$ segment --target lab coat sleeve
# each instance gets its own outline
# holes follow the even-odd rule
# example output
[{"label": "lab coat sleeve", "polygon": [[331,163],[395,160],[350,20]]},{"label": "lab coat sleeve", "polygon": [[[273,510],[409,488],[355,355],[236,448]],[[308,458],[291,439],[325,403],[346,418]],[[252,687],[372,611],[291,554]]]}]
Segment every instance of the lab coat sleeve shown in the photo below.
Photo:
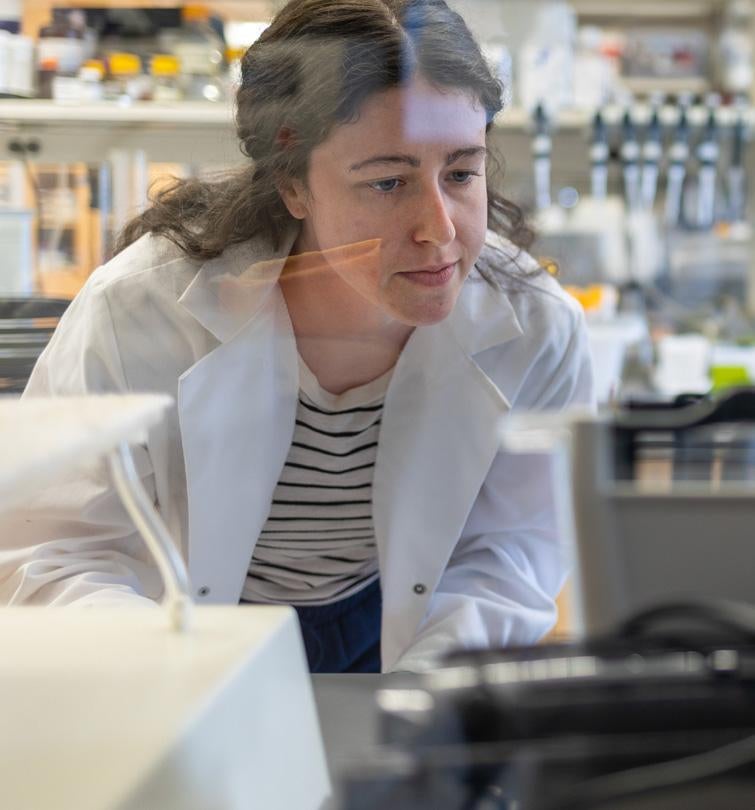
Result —
[{"label": "lab coat sleeve", "polygon": [[[517,455],[501,452],[495,458],[460,539],[431,598],[426,615],[412,643],[392,668],[396,671],[420,671],[432,668],[442,654],[457,648],[485,648],[535,643],[553,627],[557,616],[555,598],[562,587],[568,570],[570,551],[560,532],[554,506],[555,477],[550,455]],[[573,309],[571,335],[558,351],[554,342],[533,363],[521,394],[520,408],[554,410],[576,405],[594,407],[592,368],[583,316]]]},{"label": "lab coat sleeve", "polygon": [[[112,485],[108,468],[104,460],[74,473],[68,480],[43,490],[21,506],[0,514],[0,604],[13,605],[122,604],[155,604],[145,596],[157,597],[161,589],[142,539],[137,534]],[[129,388],[124,377],[110,312],[106,288],[97,271],[72,303],[32,373],[24,397],[57,396],[126,392]],[[154,497],[154,485],[149,457],[145,447],[133,448],[136,465],[147,491]]]}]

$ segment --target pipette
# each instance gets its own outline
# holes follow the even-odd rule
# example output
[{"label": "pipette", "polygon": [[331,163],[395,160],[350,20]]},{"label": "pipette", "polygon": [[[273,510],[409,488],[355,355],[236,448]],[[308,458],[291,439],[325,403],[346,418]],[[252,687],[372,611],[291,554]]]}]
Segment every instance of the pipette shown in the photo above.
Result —
[{"label": "pipette", "polygon": [[591,168],[591,196],[596,199],[605,199],[607,195],[607,184],[609,151],[606,127],[602,114],[599,109],[595,114],[593,121],[592,134],[592,141],[589,152]]},{"label": "pipette", "polygon": [[622,127],[622,143],[620,152],[622,161],[625,199],[628,211],[635,211],[639,205],[639,166],[640,148],[636,137],[635,128],[630,111],[626,111],[623,118]]},{"label": "pipette", "polygon": [[676,227],[679,223],[683,188],[686,171],[686,166],[689,155],[689,127],[687,116],[686,107],[682,105],[673,141],[669,151],[669,160],[665,207],[665,222],[668,227]]},{"label": "pipette", "polygon": [[744,166],[744,152],[746,136],[746,129],[743,110],[739,110],[733,127],[732,136],[731,156],[727,176],[728,181],[729,213],[732,222],[743,222],[745,218],[746,192],[746,176]]},{"label": "pipette", "polygon": [[654,108],[647,130],[646,137],[642,149],[641,199],[643,207],[649,210],[653,208],[657,191],[660,161],[662,156],[662,133],[658,109]]},{"label": "pipette", "polygon": [[551,207],[551,193],[550,189],[551,177],[551,156],[552,144],[550,136],[548,119],[543,104],[538,104],[534,113],[535,131],[532,146],[535,188],[535,202],[537,210],[543,211]]},{"label": "pipette", "polygon": [[713,106],[709,111],[708,118],[705,128],[703,138],[697,147],[696,154],[699,163],[696,226],[701,229],[708,229],[713,226],[715,217],[716,172],[719,155],[718,132],[718,126],[716,120],[716,111]]}]

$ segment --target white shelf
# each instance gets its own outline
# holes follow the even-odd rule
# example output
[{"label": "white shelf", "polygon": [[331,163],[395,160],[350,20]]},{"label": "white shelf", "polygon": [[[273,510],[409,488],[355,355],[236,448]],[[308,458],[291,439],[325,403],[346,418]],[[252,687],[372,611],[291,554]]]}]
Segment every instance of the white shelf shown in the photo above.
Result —
[{"label": "white shelf", "polygon": [[152,102],[135,102],[129,105],[123,105],[116,102],[104,102],[75,104],[36,99],[26,100],[0,100],[0,128],[3,124],[30,123],[43,124],[47,126],[64,125],[72,123],[96,123],[114,125],[129,125],[133,124],[150,125],[229,127],[233,125],[233,107],[230,103],[180,102],[172,104]]},{"label": "white shelf", "polygon": [[[113,102],[104,102],[84,104],[70,104],[44,100],[12,100],[2,99],[0,103],[0,129],[5,125],[34,124],[50,127],[95,123],[115,127],[130,127],[134,125],[153,125],[183,128],[200,126],[218,129],[234,128],[233,105],[196,102],[180,102],[173,104],[162,104],[150,102],[139,102],[125,107]],[[522,108],[511,107],[502,113],[497,124],[504,128],[525,128],[529,126],[530,114]],[[559,117],[558,127],[579,127],[589,122],[591,116],[584,111],[564,111]]]},{"label": "white shelf", "polygon": [[658,92],[666,94],[670,93],[677,94],[682,93],[701,94],[709,92],[711,88],[710,80],[702,77],[668,78],[644,77],[624,77],[620,80],[633,93],[649,95]]},{"label": "white shelf", "polygon": [[[242,153],[236,136],[232,105],[182,102],[171,105],[146,102],[124,107],[111,103],[70,105],[40,100],[0,100],[0,150],[0,160],[18,160],[17,154],[7,149],[14,135],[27,141],[36,140],[39,150],[29,158],[44,163],[73,163],[85,160],[91,163],[110,159],[115,150],[128,150],[130,154],[143,154],[148,161],[178,163],[200,166],[229,167],[244,163],[248,160]],[[530,138],[533,127],[531,112],[520,107],[512,107],[503,111],[496,120],[496,130]],[[595,113],[589,110],[562,110],[553,123],[553,132],[575,133],[588,130]],[[605,107],[604,116],[607,123],[616,124],[623,115],[623,107]],[[638,122],[650,117],[646,105],[636,104],[631,109]],[[668,126],[679,112],[670,106],[664,113],[664,122]],[[731,109],[721,108],[721,123],[725,126],[731,123]],[[750,126],[755,128],[755,116],[752,107],[745,113]]]},{"label": "white shelf", "polygon": [[576,13],[581,17],[612,18],[629,18],[639,21],[661,19],[698,19],[711,17],[722,4],[722,0],[632,0],[572,0]]}]

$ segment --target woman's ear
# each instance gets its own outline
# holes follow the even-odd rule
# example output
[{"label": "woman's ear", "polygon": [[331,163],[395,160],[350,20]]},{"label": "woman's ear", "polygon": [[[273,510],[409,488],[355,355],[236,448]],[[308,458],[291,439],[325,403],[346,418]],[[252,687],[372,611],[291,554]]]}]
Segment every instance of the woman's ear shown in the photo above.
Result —
[{"label": "woman's ear", "polygon": [[285,186],[279,186],[279,193],[287,209],[292,217],[300,220],[305,219],[308,213],[307,198],[307,189],[302,181],[296,179],[287,181]]}]

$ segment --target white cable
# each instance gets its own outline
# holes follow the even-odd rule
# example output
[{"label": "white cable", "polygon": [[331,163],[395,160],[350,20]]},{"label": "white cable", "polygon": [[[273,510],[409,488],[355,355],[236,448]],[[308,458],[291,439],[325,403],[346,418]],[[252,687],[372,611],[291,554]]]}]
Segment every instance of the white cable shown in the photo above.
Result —
[{"label": "white cable", "polygon": [[123,442],[108,456],[115,485],[126,510],[145,541],[158,566],[165,588],[164,602],[169,614],[172,628],[180,633],[189,630],[192,603],[189,586],[189,577],[184,563],[165,525],[150,500],[141,482],[128,444]]}]

